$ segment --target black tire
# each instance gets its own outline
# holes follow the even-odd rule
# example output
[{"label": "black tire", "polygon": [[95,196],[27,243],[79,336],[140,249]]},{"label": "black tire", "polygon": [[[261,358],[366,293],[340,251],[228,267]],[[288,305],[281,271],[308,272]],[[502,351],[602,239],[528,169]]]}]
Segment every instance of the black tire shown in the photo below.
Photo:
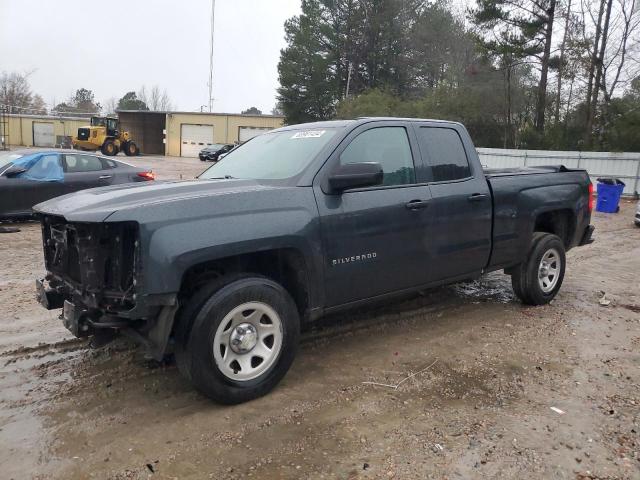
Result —
[{"label": "black tire", "polygon": [[117,155],[118,151],[118,149],[114,141],[110,139],[107,139],[103,144],[101,148],[101,152],[105,155],[109,156],[113,156]]},{"label": "black tire", "polygon": [[[258,275],[244,274],[219,278],[201,287],[187,302],[177,318],[175,355],[177,365],[180,371],[200,392],[219,403],[228,404],[236,404],[248,401],[264,395],[274,388],[290,368],[297,350],[300,328],[300,319],[295,303],[286,290],[276,282]],[[281,325],[281,347],[274,357],[271,366],[255,378],[239,381],[229,377],[217,363],[213,353],[216,333],[227,315],[238,307],[249,302],[258,302],[266,305],[276,313]]]},{"label": "black tire", "polygon": [[[537,231],[533,235],[528,256],[524,262],[513,269],[511,274],[514,293],[524,304],[533,305],[541,305],[549,303],[557,294],[562,284],[566,266],[565,245],[557,235]],[[555,252],[552,258],[558,258],[552,265],[556,265],[558,272],[553,278],[553,283],[549,284],[547,288],[552,287],[546,292],[539,280],[539,274],[543,257],[551,252]]]},{"label": "black tire", "polygon": [[139,153],[139,149],[136,143],[132,141],[129,141],[124,143],[123,150],[127,156],[137,156]]}]

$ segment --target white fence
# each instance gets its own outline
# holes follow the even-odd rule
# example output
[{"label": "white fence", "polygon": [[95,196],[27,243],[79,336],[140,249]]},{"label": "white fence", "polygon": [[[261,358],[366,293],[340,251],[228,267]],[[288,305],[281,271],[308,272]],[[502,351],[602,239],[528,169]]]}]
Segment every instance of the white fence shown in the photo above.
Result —
[{"label": "white fence", "polygon": [[509,168],[527,166],[556,165],[563,165],[569,168],[581,168],[587,170],[593,182],[598,178],[603,177],[618,178],[626,184],[624,194],[630,195],[638,192],[640,188],[640,153],[588,152],[565,151],[521,150],[509,149],[477,148],[482,165],[491,168]]}]

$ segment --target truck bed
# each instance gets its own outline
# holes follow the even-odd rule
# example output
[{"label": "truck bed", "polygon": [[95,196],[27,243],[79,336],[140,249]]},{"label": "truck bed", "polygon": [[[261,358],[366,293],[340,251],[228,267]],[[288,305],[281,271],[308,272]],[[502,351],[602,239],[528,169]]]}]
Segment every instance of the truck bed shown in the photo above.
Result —
[{"label": "truck bed", "polygon": [[[581,169],[570,169],[560,165],[497,169],[483,169],[492,194],[493,206],[493,247],[489,268],[506,267],[519,262],[527,254],[532,233],[535,228],[544,231],[553,231],[552,224],[557,221],[558,215],[563,215],[567,218],[568,230],[561,233],[567,249],[579,244],[589,223],[590,214],[587,208],[589,200],[588,187],[590,180],[586,171]],[[544,215],[545,211],[554,211],[553,216]],[[542,221],[541,225],[535,224]]]},{"label": "truck bed", "polygon": [[575,171],[579,171],[581,170],[570,169],[562,165],[553,165],[549,166],[522,167],[504,168],[483,168],[484,173],[487,178],[492,177],[504,176],[527,175],[550,173],[554,173]]}]

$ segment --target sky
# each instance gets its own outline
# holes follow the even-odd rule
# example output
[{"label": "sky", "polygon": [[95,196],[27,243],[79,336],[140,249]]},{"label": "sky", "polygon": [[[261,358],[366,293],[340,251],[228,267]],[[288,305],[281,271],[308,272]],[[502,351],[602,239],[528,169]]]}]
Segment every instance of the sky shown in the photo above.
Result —
[{"label": "sky", "polygon": [[[176,110],[197,111],[208,106],[211,0],[110,0],[106,2],[79,0],[0,0],[0,71],[32,72],[29,78],[33,93],[39,93],[49,106],[67,100],[76,89],[85,88],[92,90],[97,100],[103,104],[111,97],[119,98],[129,91],[138,91],[143,84],[149,87],[156,85],[167,91]],[[283,25],[285,20],[300,13],[300,0],[216,0],[213,87],[213,111],[233,113],[255,106],[269,114],[276,103],[277,67],[281,48],[285,46]]]}]

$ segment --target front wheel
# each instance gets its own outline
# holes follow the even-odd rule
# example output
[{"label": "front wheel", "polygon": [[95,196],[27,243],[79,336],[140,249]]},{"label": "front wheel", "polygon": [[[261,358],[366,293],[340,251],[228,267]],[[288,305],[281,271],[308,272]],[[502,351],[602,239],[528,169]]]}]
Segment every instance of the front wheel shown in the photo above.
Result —
[{"label": "front wheel", "polygon": [[176,358],[180,370],[193,384],[197,389],[215,401],[226,404],[237,404],[262,396],[274,388],[287,372],[293,361],[297,348],[300,326],[299,314],[291,296],[277,283],[261,276],[244,276],[236,279],[219,279],[201,288],[188,302],[178,320],[183,333],[177,335]]},{"label": "front wheel", "polygon": [[118,151],[117,147],[114,141],[109,139],[104,142],[101,148],[101,152],[105,155],[109,156],[113,156],[117,155]]},{"label": "front wheel", "polygon": [[512,284],[515,294],[524,304],[533,305],[540,305],[549,303],[557,294],[561,286],[564,277],[566,260],[564,243],[558,236],[548,233],[536,232],[533,237],[529,254],[523,263],[514,269],[512,273]]}]

